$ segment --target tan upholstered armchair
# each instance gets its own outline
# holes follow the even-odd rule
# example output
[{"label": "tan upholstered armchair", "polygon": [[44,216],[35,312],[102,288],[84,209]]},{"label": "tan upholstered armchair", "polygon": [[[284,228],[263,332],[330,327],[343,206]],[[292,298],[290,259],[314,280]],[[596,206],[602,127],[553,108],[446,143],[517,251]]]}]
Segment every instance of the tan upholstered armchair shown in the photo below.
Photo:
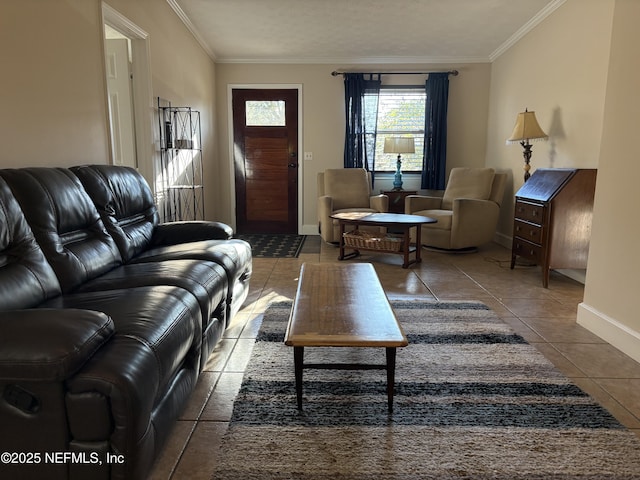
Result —
[{"label": "tan upholstered armchair", "polygon": [[435,218],[438,223],[422,225],[422,245],[447,250],[460,250],[473,249],[493,240],[498,221],[500,206],[503,200],[507,174],[497,173],[491,168],[452,168],[443,197],[409,196],[405,198],[405,213]]},{"label": "tan upholstered armchair", "polygon": [[388,197],[384,195],[372,196],[371,187],[371,174],[365,170],[357,168],[349,168],[345,169],[329,169],[319,173],[317,178],[318,200],[318,215],[319,229],[321,236],[326,242],[333,243],[339,242],[340,232],[338,221],[329,217],[334,213],[364,211],[375,213],[376,212],[388,212]]}]

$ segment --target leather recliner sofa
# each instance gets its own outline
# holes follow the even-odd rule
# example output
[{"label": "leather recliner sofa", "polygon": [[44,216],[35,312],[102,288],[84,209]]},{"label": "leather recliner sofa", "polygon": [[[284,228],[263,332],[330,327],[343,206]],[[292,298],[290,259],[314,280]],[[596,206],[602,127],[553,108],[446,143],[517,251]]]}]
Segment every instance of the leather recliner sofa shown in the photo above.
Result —
[{"label": "leather recliner sofa", "polygon": [[0,464],[0,478],[40,478],[145,479],[196,384],[198,376],[230,320],[247,296],[251,271],[251,250],[248,243],[232,238],[231,227],[217,222],[192,222],[160,223],[149,187],[137,171],[125,167],[98,165],[71,168],[33,168],[0,170],[0,395],[0,451],[14,454],[16,461]]}]

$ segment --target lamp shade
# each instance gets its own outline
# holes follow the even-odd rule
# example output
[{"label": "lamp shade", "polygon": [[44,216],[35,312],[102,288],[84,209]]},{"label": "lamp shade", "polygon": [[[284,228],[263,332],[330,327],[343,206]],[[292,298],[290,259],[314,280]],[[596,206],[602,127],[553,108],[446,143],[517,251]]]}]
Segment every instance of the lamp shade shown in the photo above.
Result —
[{"label": "lamp shade", "polygon": [[518,114],[515,126],[511,136],[506,142],[508,144],[535,139],[546,139],[549,137],[540,127],[535,116],[535,111],[525,111]]},{"label": "lamp shade", "polygon": [[415,153],[414,138],[406,137],[386,137],[384,145],[384,153]]}]

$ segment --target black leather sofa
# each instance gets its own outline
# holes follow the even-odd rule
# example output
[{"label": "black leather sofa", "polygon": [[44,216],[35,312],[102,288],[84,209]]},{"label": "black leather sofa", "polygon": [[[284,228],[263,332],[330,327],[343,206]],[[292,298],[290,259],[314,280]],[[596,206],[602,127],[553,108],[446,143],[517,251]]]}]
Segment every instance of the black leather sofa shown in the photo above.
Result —
[{"label": "black leather sofa", "polygon": [[93,165],[70,168],[29,168],[0,170],[0,417],[0,452],[8,452],[0,464],[0,478],[145,479],[195,386],[201,370],[229,322],[247,296],[251,271],[251,248],[246,242],[232,238],[231,227],[217,222],[179,222],[162,225],[147,182],[133,168]]}]

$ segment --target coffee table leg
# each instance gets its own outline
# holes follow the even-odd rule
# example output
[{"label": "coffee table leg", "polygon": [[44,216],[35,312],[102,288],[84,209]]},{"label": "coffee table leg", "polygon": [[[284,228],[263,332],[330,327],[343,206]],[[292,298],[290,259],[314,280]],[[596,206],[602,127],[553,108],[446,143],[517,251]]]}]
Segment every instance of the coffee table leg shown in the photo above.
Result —
[{"label": "coffee table leg", "polygon": [[393,399],[394,395],[395,375],[396,353],[396,347],[387,347],[386,350],[387,383],[388,409],[390,413],[393,412]]},{"label": "coffee table leg", "polygon": [[410,246],[410,226],[405,226],[404,229],[404,247],[403,254],[404,262],[402,266],[403,268],[407,268],[410,264],[409,258]]},{"label": "coffee table leg", "polygon": [[345,243],[344,239],[345,227],[345,223],[341,221],[339,221],[340,232],[339,247],[339,253],[338,260],[343,260],[345,257]]},{"label": "coffee table leg", "polygon": [[416,242],[415,249],[416,247],[415,257],[416,263],[420,263],[421,261],[421,229],[422,229],[421,225],[416,225]]},{"label": "coffee table leg", "polygon": [[298,410],[302,410],[302,390],[303,368],[304,347],[294,347],[294,358],[295,380],[296,386],[297,406]]}]

